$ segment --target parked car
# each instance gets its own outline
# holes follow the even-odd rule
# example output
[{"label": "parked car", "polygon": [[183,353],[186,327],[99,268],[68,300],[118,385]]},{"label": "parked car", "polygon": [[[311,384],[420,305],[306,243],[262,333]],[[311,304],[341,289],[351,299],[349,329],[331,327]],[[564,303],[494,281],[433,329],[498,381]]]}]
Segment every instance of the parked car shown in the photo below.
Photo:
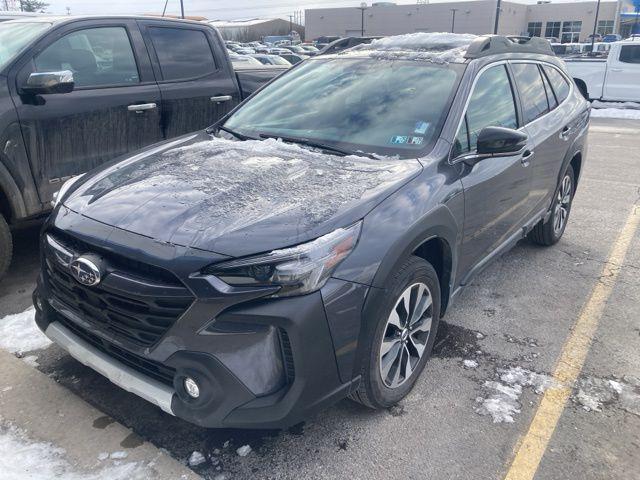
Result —
[{"label": "parked car", "polygon": [[272,47],[268,49],[267,54],[276,55],[284,55],[289,54],[292,52],[286,48]]},{"label": "parked car", "polygon": [[375,409],[389,407],[407,395],[423,370],[435,341],[440,319],[472,277],[527,235],[537,244],[552,245],[562,238],[585,159],[589,106],[546,41],[491,36],[477,37],[427,34],[383,40],[373,50],[361,49],[342,55],[314,57],[278,77],[209,129],[150,147],[66,183],[56,199],[57,204],[42,231],[42,270],[34,297],[37,325],[56,343],[115,383],[181,418],[205,427],[285,427],[347,396]]},{"label": "parked car", "polygon": [[30,17],[36,17],[42,14],[32,12],[10,11],[0,11],[0,22],[2,22],[19,19]]},{"label": "parked car", "polygon": [[316,55],[319,51],[319,49],[312,45],[301,45],[301,46],[306,52],[306,54],[311,56]]},{"label": "parked car", "polygon": [[255,49],[246,47],[238,47],[233,51],[239,55],[249,55],[254,54],[256,53]]},{"label": "parked car", "polygon": [[603,37],[602,41],[608,43],[619,41],[623,40],[622,39],[622,36],[618,34],[608,34]]},{"label": "parked car", "polygon": [[251,56],[260,63],[264,65],[274,65],[287,66],[291,66],[291,63],[281,57],[277,55],[255,54]]},{"label": "parked car", "polygon": [[307,55],[302,55],[289,52],[288,54],[280,54],[280,56],[291,64],[294,65],[310,57]]},{"label": "parked car", "polygon": [[318,52],[318,55],[321,55],[338,53],[346,49],[351,48],[358,45],[371,43],[374,40],[382,37],[344,37],[346,38],[341,38],[330,43]]},{"label": "parked car", "polygon": [[[67,179],[87,171],[107,161],[150,144],[205,127],[228,112],[245,97],[259,87],[256,72],[236,74],[228,60],[223,42],[213,27],[205,23],[145,17],[37,17],[0,23],[0,166],[0,277],[6,271],[12,256],[12,241],[9,226],[48,213],[53,195]],[[280,72],[267,69],[261,74],[263,84]]]},{"label": "parked car", "polygon": [[611,46],[606,59],[590,58],[566,59],[567,69],[586,98],[591,100],[618,101],[629,101],[640,102],[640,58],[640,42],[624,41],[605,44]]},{"label": "parked car", "polygon": [[235,68],[242,65],[243,66],[249,65],[258,66],[263,64],[259,61],[251,55],[244,55],[238,54],[234,52],[229,53],[229,58],[232,64]]},{"label": "parked car", "polygon": [[602,40],[602,35],[600,34],[591,34],[587,36],[587,41],[584,43],[591,43],[592,39],[595,39],[595,42],[601,42]]},{"label": "parked car", "polygon": [[285,48],[290,51],[296,54],[301,55],[308,55],[308,54],[307,50],[298,45],[289,45],[284,47]]}]

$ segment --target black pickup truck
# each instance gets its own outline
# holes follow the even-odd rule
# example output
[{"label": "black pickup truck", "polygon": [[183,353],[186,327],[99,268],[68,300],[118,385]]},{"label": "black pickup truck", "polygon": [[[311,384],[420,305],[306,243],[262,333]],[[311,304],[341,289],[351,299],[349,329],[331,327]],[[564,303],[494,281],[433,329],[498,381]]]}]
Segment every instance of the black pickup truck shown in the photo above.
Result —
[{"label": "black pickup truck", "polygon": [[10,227],[48,212],[53,195],[66,179],[83,173],[107,161],[154,143],[204,128],[217,120],[263,84],[284,70],[277,67],[234,70],[221,37],[213,27],[205,23],[154,17],[39,17],[4,22],[0,26],[0,278],[8,267],[13,253]]}]

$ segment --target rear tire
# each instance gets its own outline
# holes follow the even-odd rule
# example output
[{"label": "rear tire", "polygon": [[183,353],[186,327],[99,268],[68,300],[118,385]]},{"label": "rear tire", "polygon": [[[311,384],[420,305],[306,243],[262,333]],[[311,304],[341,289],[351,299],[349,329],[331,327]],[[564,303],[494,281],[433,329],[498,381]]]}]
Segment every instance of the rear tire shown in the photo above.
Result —
[{"label": "rear tire", "polygon": [[0,280],[2,279],[8,269],[11,262],[13,248],[11,232],[7,223],[3,216],[0,214]]},{"label": "rear tire", "polygon": [[558,242],[562,236],[567,225],[571,208],[573,198],[575,191],[575,178],[573,168],[569,165],[562,176],[556,191],[551,208],[551,214],[547,222],[540,221],[531,231],[528,236],[531,241],[537,244],[545,246],[550,246]]},{"label": "rear tire", "polygon": [[411,256],[398,270],[390,281],[386,290],[379,293],[384,296],[378,304],[381,308],[376,308],[373,330],[363,354],[361,380],[358,390],[349,397],[368,407],[377,409],[390,407],[401,400],[410,392],[425,366],[435,341],[440,315],[440,287],[437,274],[432,265],[417,256]]}]

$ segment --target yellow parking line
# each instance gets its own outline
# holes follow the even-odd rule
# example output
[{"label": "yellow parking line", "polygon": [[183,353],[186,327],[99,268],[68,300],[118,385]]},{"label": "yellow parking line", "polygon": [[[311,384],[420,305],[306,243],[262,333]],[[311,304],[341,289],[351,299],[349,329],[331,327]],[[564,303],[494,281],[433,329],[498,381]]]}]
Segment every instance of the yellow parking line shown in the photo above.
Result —
[{"label": "yellow parking line", "polygon": [[564,345],[554,373],[554,379],[560,386],[548,389],[544,394],[528,431],[520,443],[512,463],[505,476],[505,480],[532,480],[571,393],[572,385],[580,373],[606,303],[612,291],[635,233],[640,223],[640,210],[636,206],[630,214],[612,249],[599,279]]}]

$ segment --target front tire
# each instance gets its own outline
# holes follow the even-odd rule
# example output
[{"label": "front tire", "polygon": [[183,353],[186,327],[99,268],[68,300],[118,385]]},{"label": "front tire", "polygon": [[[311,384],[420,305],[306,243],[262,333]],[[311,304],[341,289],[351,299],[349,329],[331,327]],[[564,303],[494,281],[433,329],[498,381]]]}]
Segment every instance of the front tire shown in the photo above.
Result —
[{"label": "front tire", "polygon": [[434,344],[440,316],[440,287],[437,273],[429,263],[418,257],[412,256],[401,266],[391,280],[388,289],[378,295],[384,295],[375,314],[374,329],[364,353],[361,382],[358,390],[350,397],[356,401],[371,408],[387,408],[397,403],[410,392],[425,366]]},{"label": "front tire", "polygon": [[11,232],[7,223],[3,216],[0,214],[0,281],[8,269],[11,262],[13,248]]},{"label": "front tire", "polygon": [[573,169],[570,164],[565,171],[556,192],[551,208],[551,214],[546,223],[540,222],[533,228],[529,234],[530,240],[537,244],[545,246],[550,246],[558,242],[562,236],[567,225],[575,191],[575,178]]}]

